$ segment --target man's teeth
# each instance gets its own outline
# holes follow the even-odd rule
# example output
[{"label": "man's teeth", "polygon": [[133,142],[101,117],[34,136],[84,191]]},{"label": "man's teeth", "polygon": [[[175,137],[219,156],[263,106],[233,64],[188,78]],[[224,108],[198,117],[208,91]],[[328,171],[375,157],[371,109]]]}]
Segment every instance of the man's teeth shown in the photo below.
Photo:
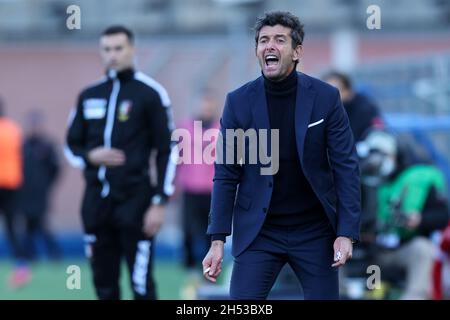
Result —
[{"label": "man's teeth", "polygon": [[279,59],[274,55],[269,55],[265,57],[266,64],[269,65],[277,64]]}]

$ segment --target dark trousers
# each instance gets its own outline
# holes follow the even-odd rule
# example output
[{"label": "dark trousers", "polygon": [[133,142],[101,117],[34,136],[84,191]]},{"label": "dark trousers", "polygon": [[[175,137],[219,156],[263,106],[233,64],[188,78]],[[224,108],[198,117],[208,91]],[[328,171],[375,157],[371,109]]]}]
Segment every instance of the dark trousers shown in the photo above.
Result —
[{"label": "dark trousers", "polygon": [[24,254],[23,249],[20,243],[17,231],[17,196],[18,194],[16,190],[8,189],[4,189],[0,188],[0,215],[3,214],[5,218],[6,235],[9,243],[11,247],[13,256],[16,260],[20,260],[25,258]]},{"label": "dark trousers", "polygon": [[85,235],[86,254],[89,258],[93,274],[93,280],[98,298],[101,300],[117,300],[121,298],[119,283],[120,272],[122,257],[126,258],[125,259],[130,278],[131,285],[135,299],[156,300],[156,293],[155,286],[152,274],[153,256],[154,251],[152,239],[145,236],[140,230],[128,229],[119,229],[109,226],[105,226],[102,229],[94,233]]},{"label": "dark trousers", "polygon": [[331,267],[333,263],[333,244],[336,236],[328,220],[322,219],[311,223],[289,226],[272,225],[265,223],[256,239],[252,243],[243,253],[235,257],[230,289],[230,299],[244,299],[253,300],[266,299],[282,267],[287,263],[291,266],[302,286],[304,294],[304,298],[308,300],[313,299],[330,300],[339,298],[338,277],[338,270]]},{"label": "dark trousers", "polygon": [[[102,300],[113,300],[120,299],[119,279],[122,259],[125,259],[130,278],[131,286],[135,299],[156,300],[156,293],[153,275],[154,240],[143,233],[143,217],[150,205],[151,193],[150,188],[146,185],[141,188],[132,190],[129,194],[123,195],[111,192],[112,195],[104,199],[100,198],[98,193],[91,189],[87,189],[83,205],[83,216],[85,224],[85,233],[86,254],[89,258],[93,274],[93,280],[98,298]],[[87,221],[93,223],[87,225]]]},{"label": "dark trousers", "polygon": [[24,253],[28,259],[35,259],[37,254],[36,249],[36,242],[37,238],[42,237],[43,243],[45,245],[48,255],[52,259],[59,259],[61,256],[61,250],[54,237],[45,224],[45,212],[32,214],[25,212],[25,230]]},{"label": "dark trousers", "polygon": [[188,268],[198,267],[209,249],[210,240],[206,233],[211,200],[211,194],[200,194],[185,192],[183,200],[183,225],[184,237],[183,241],[184,253],[184,265]]}]

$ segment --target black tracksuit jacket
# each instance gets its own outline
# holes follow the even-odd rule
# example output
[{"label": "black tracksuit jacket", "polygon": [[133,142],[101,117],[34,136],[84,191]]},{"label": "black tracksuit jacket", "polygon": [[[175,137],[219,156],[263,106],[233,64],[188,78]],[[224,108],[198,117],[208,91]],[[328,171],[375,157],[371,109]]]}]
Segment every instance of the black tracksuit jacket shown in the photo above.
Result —
[{"label": "black tracksuit jacket", "polygon": [[[79,96],[76,109],[70,116],[65,154],[72,165],[83,169],[86,182],[86,189],[82,211],[84,224],[88,229],[98,223],[99,200],[109,198],[119,202],[125,201],[137,193],[148,198],[148,204],[152,195],[165,200],[173,193],[173,180],[175,173],[174,154],[170,157],[175,145],[171,141],[171,133],[174,128],[169,96],[164,88],[154,80],[141,72],[129,69],[118,73],[111,70],[105,78],[83,90]],[[125,153],[126,163],[120,167],[108,168],[91,164],[87,158],[87,152],[99,146],[121,149]],[[152,150],[156,150],[156,185],[150,187],[149,160]],[[129,214],[128,219],[141,219],[140,215]]]}]

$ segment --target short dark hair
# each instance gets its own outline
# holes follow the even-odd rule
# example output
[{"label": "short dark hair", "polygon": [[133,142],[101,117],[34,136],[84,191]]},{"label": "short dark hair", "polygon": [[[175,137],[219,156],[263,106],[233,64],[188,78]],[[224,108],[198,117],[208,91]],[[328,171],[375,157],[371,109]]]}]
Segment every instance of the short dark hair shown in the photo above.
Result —
[{"label": "short dark hair", "polygon": [[305,33],[304,32],[304,25],[300,22],[299,18],[289,12],[278,11],[274,11],[263,14],[265,15],[257,18],[254,28],[255,32],[255,44],[257,47],[260,30],[265,26],[270,26],[281,25],[291,29],[292,47],[294,48],[303,43]]},{"label": "short dark hair", "polygon": [[325,74],[326,75],[321,78],[325,80],[335,78],[339,81],[341,82],[345,89],[350,90],[352,89],[352,82],[349,76],[346,74],[336,71],[332,70]]},{"label": "short dark hair", "polygon": [[134,35],[132,31],[124,26],[120,25],[114,25],[107,28],[103,31],[101,35],[104,36],[118,34],[122,33],[126,35],[130,43],[133,44],[134,42]]}]

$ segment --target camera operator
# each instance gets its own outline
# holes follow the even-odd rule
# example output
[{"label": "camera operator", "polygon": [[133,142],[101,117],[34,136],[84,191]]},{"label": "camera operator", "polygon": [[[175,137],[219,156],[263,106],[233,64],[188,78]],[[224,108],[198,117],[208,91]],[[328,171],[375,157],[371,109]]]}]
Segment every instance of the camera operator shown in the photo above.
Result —
[{"label": "camera operator", "polygon": [[449,216],[448,203],[444,195],[446,191],[445,177],[439,169],[430,164],[410,164],[405,159],[405,151],[401,148],[396,138],[386,132],[374,131],[365,139],[364,143],[367,150],[367,156],[362,160],[361,167],[363,182],[378,186],[377,195],[376,233],[375,240],[376,247],[375,262],[380,266],[382,271],[392,267],[400,267],[406,271],[406,284],[401,298],[409,300],[424,299],[429,298],[430,278],[436,248],[430,239],[430,234],[436,230],[443,229],[448,222]]}]

